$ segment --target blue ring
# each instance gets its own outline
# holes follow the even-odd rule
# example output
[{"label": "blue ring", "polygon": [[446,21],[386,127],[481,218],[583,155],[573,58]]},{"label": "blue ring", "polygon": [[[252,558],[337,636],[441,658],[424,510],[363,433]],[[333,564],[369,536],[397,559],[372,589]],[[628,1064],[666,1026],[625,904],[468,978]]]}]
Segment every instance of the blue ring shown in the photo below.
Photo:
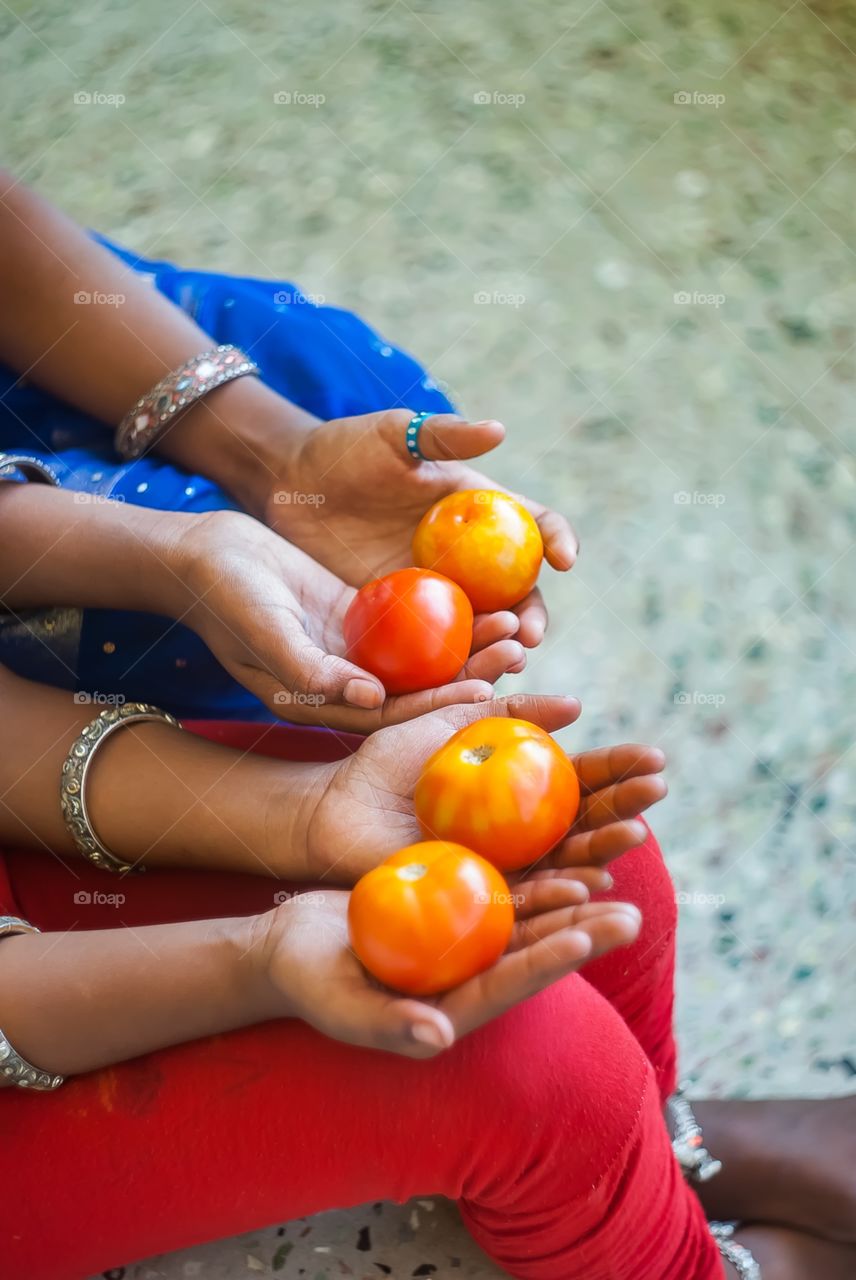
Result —
[{"label": "blue ring", "polygon": [[414,414],[407,426],[405,438],[408,451],[413,458],[418,461],[427,460],[419,447],[419,434],[424,421],[435,414],[429,410]]}]

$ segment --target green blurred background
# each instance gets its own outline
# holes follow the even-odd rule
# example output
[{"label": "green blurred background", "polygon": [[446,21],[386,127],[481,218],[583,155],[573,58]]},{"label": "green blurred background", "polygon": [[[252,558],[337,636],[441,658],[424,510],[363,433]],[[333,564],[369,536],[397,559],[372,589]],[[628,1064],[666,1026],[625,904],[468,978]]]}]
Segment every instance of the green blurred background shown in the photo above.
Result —
[{"label": "green blurred background", "polygon": [[[568,512],[582,536],[582,557],[572,576],[546,581],[553,628],[515,687],[580,694],[585,717],[565,738],[569,745],[642,738],[668,750],[672,793],[653,819],[682,896],[679,1020],[685,1072],[698,1088],[730,1093],[843,1090],[856,1072],[852,999],[856,965],[853,708],[856,685],[854,514],[854,120],[856,9],[842,4],[566,2],[492,0],[274,5],[218,0],[0,4],[4,162],[78,218],[144,253],[232,272],[293,278],[312,294],[359,311],[386,336],[418,354],[469,415],[501,417],[510,436],[491,464],[496,477]],[[449,1215],[433,1208],[378,1212],[374,1229],[404,1275],[411,1260],[462,1258],[463,1274],[486,1275]],[[283,1241],[259,1236],[161,1264],[156,1274],[244,1275],[246,1255],[269,1267]],[[326,1277],[331,1258],[311,1253],[321,1237],[347,1266],[357,1217],[338,1214],[313,1222],[309,1245],[294,1232],[287,1265]]]}]

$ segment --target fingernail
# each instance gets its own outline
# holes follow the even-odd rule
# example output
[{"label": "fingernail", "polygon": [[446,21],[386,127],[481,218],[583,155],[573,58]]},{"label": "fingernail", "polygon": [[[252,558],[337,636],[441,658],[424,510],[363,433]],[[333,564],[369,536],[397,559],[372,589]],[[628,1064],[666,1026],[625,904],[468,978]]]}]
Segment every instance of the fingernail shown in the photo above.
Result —
[{"label": "fingernail", "polygon": [[503,424],[493,418],[488,420],[480,420],[471,424],[473,427],[490,426],[502,426]]},{"label": "fingernail", "polygon": [[435,1024],[425,1023],[414,1023],[411,1027],[411,1036],[416,1041],[434,1048],[445,1049],[445,1041],[440,1030]]},{"label": "fingernail", "polygon": [[352,678],[346,685],[344,691],[344,700],[353,706],[365,709],[373,709],[380,705],[383,700],[383,694],[376,685],[367,680],[359,678]]},{"label": "fingernail", "polygon": [[603,876],[604,883],[603,885],[604,891],[608,891],[614,887],[614,879],[610,873],[604,871]]}]

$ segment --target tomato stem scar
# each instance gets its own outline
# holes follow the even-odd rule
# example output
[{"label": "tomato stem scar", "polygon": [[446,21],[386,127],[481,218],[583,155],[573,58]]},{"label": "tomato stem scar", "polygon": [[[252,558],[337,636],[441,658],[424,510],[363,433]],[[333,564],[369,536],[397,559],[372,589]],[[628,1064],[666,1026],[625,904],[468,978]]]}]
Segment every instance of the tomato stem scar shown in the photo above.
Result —
[{"label": "tomato stem scar", "polygon": [[489,744],[484,744],[477,747],[465,750],[461,753],[461,758],[465,763],[480,764],[488,760],[494,752],[495,748]]},{"label": "tomato stem scar", "polygon": [[399,869],[399,877],[405,880],[411,881],[415,881],[423,878],[427,871],[426,865],[419,863],[411,863]]}]

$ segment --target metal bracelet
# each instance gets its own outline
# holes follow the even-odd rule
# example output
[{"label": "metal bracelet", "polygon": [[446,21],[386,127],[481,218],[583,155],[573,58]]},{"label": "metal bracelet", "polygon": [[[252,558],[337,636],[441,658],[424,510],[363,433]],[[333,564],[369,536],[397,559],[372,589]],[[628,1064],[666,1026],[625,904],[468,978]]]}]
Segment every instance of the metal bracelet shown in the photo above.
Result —
[{"label": "metal bracelet", "polygon": [[258,366],[238,348],[230,344],[222,344],[213,349],[199,354],[171,372],[136,402],[120,423],[116,431],[114,443],[118,453],[128,459],[138,458],[156,442],[168,425],[182,411],[217,387],[242,376],[260,374]]},{"label": "metal bracelet", "polygon": [[[37,1091],[48,1091],[58,1088],[65,1079],[61,1075],[45,1072],[31,1064],[17,1053],[0,1029],[0,1073],[10,1084]],[[0,938],[17,934],[40,932],[38,928],[17,917],[11,916],[0,916]]]},{"label": "metal bracelet", "polygon": [[145,870],[119,859],[103,845],[93,828],[86,805],[86,781],[89,768],[97,750],[111,734],[131,723],[160,720],[181,729],[179,721],[161,709],[144,703],[126,703],[122,707],[104,709],[85,727],[70,749],[62,768],[60,791],[61,808],[65,822],[79,851],[98,868],[120,873]]},{"label": "metal bracelet", "polygon": [[667,1106],[674,1124],[674,1135],[672,1141],[672,1148],[686,1178],[690,1181],[698,1183],[706,1182],[722,1170],[722,1162],[712,1157],[703,1144],[703,1134],[691,1106],[682,1089],[678,1088],[676,1092],[668,1101]]},{"label": "metal bracelet", "polygon": [[763,1280],[760,1267],[750,1250],[733,1239],[737,1224],[713,1222],[708,1225],[722,1257],[733,1265],[741,1280]]}]

